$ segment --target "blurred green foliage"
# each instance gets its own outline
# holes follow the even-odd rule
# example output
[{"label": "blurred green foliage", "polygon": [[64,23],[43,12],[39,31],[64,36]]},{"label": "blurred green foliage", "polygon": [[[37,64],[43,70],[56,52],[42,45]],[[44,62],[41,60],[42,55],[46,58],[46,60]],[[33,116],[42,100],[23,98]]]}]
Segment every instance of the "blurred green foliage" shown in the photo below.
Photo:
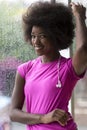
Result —
[{"label": "blurred green foliage", "polygon": [[26,44],[23,38],[22,26],[21,21],[21,16],[23,12],[24,9],[26,8],[22,0],[18,0],[18,2],[7,2],[4,0],[0,2],[0,60],[10,57],[14,57],[24,62],[25,61],[30,60],[28,59],[32,59],[36,57],[33,49],[32,46],[27,43]]}]

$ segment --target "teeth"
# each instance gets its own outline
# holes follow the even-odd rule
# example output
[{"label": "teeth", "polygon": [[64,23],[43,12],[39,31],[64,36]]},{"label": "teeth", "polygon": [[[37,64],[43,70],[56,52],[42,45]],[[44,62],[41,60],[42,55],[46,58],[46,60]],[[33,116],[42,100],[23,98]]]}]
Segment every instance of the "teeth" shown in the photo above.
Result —
[{"label": "teeth", "polygon": [[42,49],[37,47],[35,49],[37,50]]},{"label": "teeth", "polygon": [[42,47],[40,46],[36,46],[35,49],[42,49]]}]

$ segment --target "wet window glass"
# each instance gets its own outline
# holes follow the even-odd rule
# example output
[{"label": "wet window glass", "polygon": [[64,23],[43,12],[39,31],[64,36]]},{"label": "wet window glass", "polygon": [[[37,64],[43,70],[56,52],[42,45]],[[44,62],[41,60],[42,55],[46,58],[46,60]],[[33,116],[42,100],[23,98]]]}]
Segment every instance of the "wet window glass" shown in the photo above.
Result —
[{"label": "wet window glass", "polygon": [[19,65],[24,62],[35,57],[34,51],[33,50],[31,46],[24,42],[22,29],[21,20],[21,15],[28,5],[28,1],[26,0],[0,0],[0,130],[18,130],[23,128],[23,129],[25,128],[24,125],[17,123],[12,123],[10,120],[8,115],[9,111],[10,104],[12,92],[13,90],[15,79],[16,70],[18,66]]}]

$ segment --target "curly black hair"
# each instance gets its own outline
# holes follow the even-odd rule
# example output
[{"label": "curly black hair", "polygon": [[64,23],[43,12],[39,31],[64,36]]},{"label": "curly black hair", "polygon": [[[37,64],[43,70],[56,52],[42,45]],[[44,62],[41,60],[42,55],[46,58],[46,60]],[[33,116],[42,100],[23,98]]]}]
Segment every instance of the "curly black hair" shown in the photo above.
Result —
[{"label": "curly black hair", "polygon": [[65,49],[70,46],[73,42],[71,41],[73,41],[74,33],[74,28],[75,28],[73,20],[73,14],[70,8],[67,6],[61,3],[57,3],[43,2],[37,2],[32,4],[30,4],[32,5],[28,7],[26,11],[23,15],[22,18],[23,24],[24,36],[26,37],[26,41],[30,41],[30,42],[32,45],[31,40],[31,34],[32,28],[33,26],[37,26],[41,27],[47,32],[49,37],[53,42],[53,45],[56,41],[56,44],[59,50],[64,49]]}]

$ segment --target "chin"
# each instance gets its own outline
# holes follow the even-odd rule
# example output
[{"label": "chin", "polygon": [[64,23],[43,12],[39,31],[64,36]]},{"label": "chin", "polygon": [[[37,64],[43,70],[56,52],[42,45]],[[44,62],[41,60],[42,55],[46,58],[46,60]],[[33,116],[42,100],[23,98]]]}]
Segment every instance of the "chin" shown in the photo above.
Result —
[{"label": "chin", "polygon": [[36,52],[37,57],[38,56],[42,56],[44,54],[42,53],[38,53]]},{"label": "chin", "polygon": [[45,55],[41,52],[37,52],[36,50],[36,55],[39,56]]}]

